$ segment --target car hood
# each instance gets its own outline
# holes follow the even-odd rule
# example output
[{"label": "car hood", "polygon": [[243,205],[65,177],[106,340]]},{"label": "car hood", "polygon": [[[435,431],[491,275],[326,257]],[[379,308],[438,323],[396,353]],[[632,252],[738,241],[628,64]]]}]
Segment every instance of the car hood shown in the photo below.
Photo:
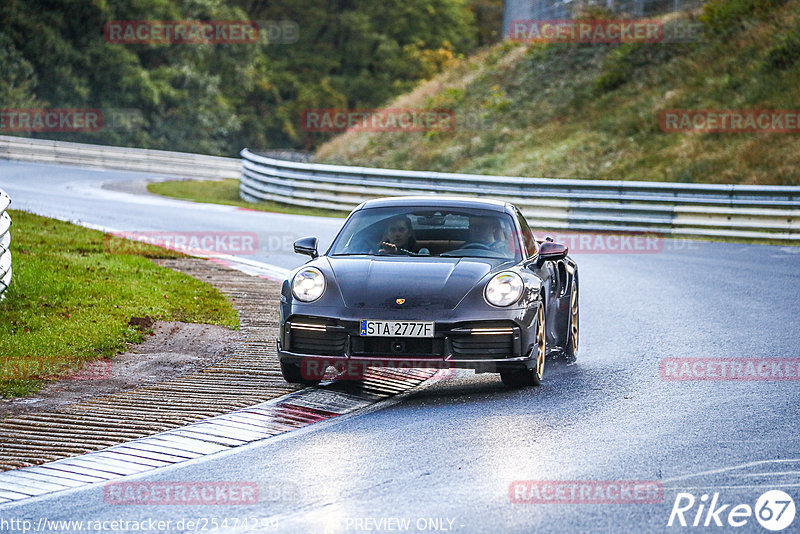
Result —
[{"label": "car hood", "polygon": [[[479,258],[455,258],[369,257],[351,257],[342,258],[327,257],[346,306],[352,308],[401,308],[453,309],[484,277],[507,261]],[[397,299],[406,299],[402,304],[398,304]]]}]

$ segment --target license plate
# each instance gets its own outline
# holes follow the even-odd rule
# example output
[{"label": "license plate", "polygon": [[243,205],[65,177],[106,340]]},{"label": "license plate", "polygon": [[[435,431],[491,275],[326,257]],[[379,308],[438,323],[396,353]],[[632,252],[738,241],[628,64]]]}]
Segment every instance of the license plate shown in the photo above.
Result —
[{"label": "license plate", "polygon": [[434,322],[394,321],[383,321],[361,320],[360,325],[360,336],[403,337],[434,337]]}]

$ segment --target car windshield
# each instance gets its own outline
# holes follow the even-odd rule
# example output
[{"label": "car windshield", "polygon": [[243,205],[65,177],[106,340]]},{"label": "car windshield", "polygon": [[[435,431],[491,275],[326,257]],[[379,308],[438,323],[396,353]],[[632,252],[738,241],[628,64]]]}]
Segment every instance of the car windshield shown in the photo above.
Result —
[{"label": "car windshield", "polygon": [[389,207],[362,209],[352,215],[340,232],[330,249],[329,255],[335,256],[356,255],[399,255],[421,257],[474,257],[498,259],[521,260],[521,254],[512,219],[508,214],[497,211],[469,208]]}]

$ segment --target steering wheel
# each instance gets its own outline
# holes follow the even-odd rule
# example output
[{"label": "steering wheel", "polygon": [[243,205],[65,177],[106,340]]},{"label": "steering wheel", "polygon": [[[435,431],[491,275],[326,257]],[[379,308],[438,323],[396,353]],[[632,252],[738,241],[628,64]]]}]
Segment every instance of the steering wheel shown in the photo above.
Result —
[{"label": "steering wheel", "polygon": [[480,249],[491,250],[491,246],[483,243],[476,242],[474,243],[469,243],[461,246],[460,248],[463,249]]}]

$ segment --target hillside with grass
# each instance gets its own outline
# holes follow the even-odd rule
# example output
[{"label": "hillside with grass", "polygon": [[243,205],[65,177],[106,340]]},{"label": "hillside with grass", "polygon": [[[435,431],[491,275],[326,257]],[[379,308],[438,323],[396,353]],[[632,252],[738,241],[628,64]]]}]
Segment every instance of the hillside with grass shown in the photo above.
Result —
[{"label": "hillside with grass", "polygon": [[[658,121],[664,110],[800,110],[800,0],[712,0],[696,12],[671,15],[664,24],[695,24],[701,31],[691,42],[607,44],[529,43],[506,42],[472,56],[386,105],[390,108],[440,108],[453,110],[456,124],[452,131],[400,132],[347,131],[323,145],[316,156],[320,162],[408,169],[543,177],[755,184],[800,185],[800,133],[737,133],[665,132]],[[597,12],[586,15],[595,20],[609,17]]]}]

